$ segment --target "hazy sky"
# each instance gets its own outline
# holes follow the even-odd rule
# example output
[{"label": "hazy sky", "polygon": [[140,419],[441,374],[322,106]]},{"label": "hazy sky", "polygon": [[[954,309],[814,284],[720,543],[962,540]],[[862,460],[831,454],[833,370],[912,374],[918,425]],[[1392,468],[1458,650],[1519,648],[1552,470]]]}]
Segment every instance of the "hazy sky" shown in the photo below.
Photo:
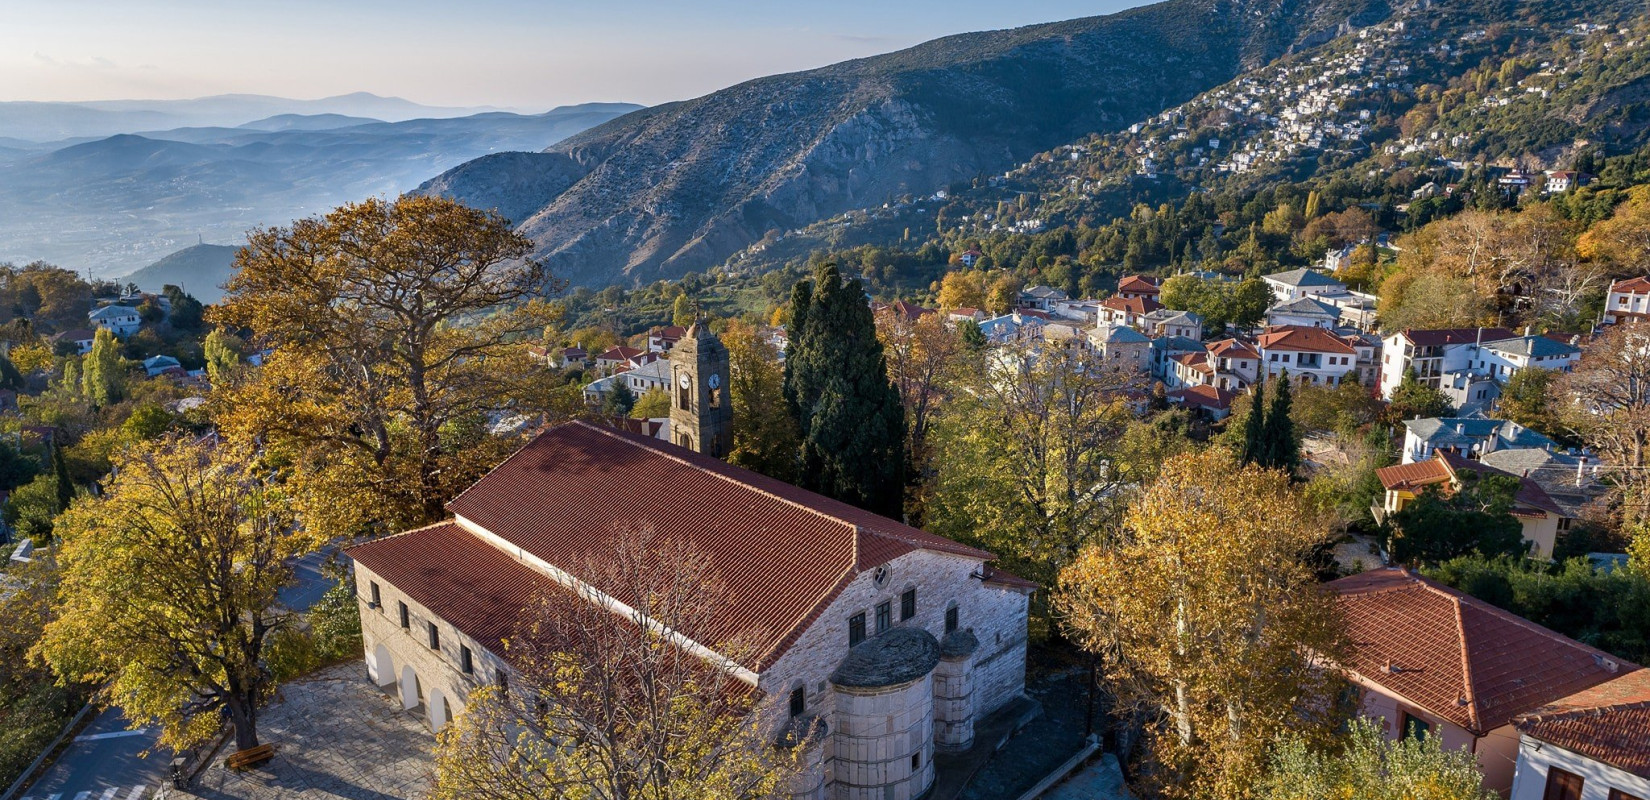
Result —
[{"label": "hazy sky", "polygon": [[365,91],[439,105],[498,105],[537,111],[564,103],[600,100],[652,103],[695,96],[750,78],[893,50],[938,36],[1105,13],[1140,4],[1141,0],[816,0],[810,2],[607,0],[447,0],[0,0],[0,100],[62,100],[181,98],[240,91],[303,98]]}]

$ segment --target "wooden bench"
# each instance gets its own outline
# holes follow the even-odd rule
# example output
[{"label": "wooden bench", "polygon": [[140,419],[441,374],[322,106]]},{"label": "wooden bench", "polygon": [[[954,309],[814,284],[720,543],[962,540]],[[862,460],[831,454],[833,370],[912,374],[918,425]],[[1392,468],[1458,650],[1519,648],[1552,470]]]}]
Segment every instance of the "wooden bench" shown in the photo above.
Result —
[{"label": "wooden bench", "polygon": [[231,770],[240,771],[252,768],[272,759],[275,753],[274,744],[263,744],[254,747],[238,751],[229,755],[225,760],[225,766]]}]

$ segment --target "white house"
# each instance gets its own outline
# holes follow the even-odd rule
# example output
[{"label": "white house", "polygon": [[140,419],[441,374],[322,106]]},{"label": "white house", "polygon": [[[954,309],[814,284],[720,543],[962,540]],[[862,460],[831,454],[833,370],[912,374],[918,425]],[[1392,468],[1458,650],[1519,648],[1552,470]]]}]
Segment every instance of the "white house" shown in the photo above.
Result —
[{"label": "white house", "polygon": [[1380,388],[1382,397],[1389,400],[1408,370],[1413,370],[1420,384],[1450,393],[1459,408],[1475,398],[1467,393],[1471,387],[1457,386],[1446,376],[1485,376],[1485,369],[1475,365],[1483,359],[1482,346],[1487,343],[1516,338],[1517,334],[1505,328],[1461,328],[1457,329],[1405,330],[1389,335],[1383,341],[1381,351]]},{"label": "white house", "polygon": [[1607,324],[1615,324],[1623,322],[1637,322],[1650,318],[1650,276],[1614,281],[1608,290],[1603,320]]},{"label": "white house", "polygon": [[1148,315],[1164,309],[1163,305],[1154,299],[1146,297],[1123,298],[1117,295],[1101,301],[1099,312],[1099,322],[1105,324],[1124,325],[1146,332]]},{"label": "white house", "polygon": [[1151,369],[1151,339],[1137,331],[1126,326],[1102,324],[1090,330],[1088,336],[1092,349],[1099,357],[1102,362],[1124,371],[1144,373]]},{"label": "white house", "polygon": [[[973,745],[975,725],[1024,693],[1028,602],[1035,585],[994,568],[991,554],[736,467],[687,448],[584,422],[571,422],[549,429],[446,505],[451,519],[352,547],[368,676],[439,730],[463,713],[466,697],[478,686],[506,683],[513,670],[503,646],[540,592],[571,590],[600,592],[628,605],[625,585],[606,585],[583,567],[610,552],[616,540],[642,530],[657,541],[689,540],[731,596],[699,641],[680,635],[682,651],[717,665],[761,697],[753,720],[778,743],[790,730],[823,730],[786,794],[799,800],[914,800],[934,784],[936,753],[964,751]],[[739,656],[724,656],[709,645],[739,635],[751,646]]]},{"label": "white house", "polygon": [[1203,321],[1200,316],[1194,312],[1163,308],[1151,312],[1146,315],[1141,326],[1142,332],[1151,337],[1175,336],[1198,340],[1203,338]]},{"label": "white house", "polygon": [[135,308],[119,305],[107,305],[89,312],[88,318],[96,327],[107,329],[120,338],[125,338],[140,329],[142,322],[139,312]]},{"label": "white house", "polygon": [[1418,418],[1404,421],[1405,433],[1401,462],[1406,464],[1425,459],[1440,450],[1475,459],[1496,450],[1534,448],[1550,451],[1556,448],[1556,443],[1546,436],[1508,420],[1490,419],[1476,412],[1462,417],[1446,418]]},{"label": "white house", "polygon": [[1287,372],[1291,380],[1304,384],[1338,385],[1349,373],[1357,375],[1357,351],[1351,343],[1332,332],[1322,328],[1306,326],[1286,326],[1269,329],[1256,340],[1266,376],[1270,378]]},{"label": "white house", "polygon": [[1308,296],[1345,293],[1346,289],[1344,284],[1322,273],[1306,268],[1296,269],[1264,276],[1263,279],[1273,291],[1279,302],[1285,302]]},{"label": "white house", "polygon": [[1019,306],[1036,309],[1042,311],[1048,311],[1052,302],[1070,300],[1066,292],[1043,285],[1036,285],[1022,290],[1019,295]]},{"label": "white house", "polygon": [[1278,303],[1266,311],[1265,320],[1268,327],[1287,326],[1315,327],[1329,329],[1335,328],[1339,320],[1339,309],[1312,296],[1307,296]]},{"label": "white house", "polygon": [[1520,337],[1495,341],[1482,346],[1479,369],[1487,370],[1489,376],[1503,383],[1522,369],[1533,368],[1570,372],[1581,356],[1581,349],[1573,343],[1539,335],[1526,335]]},{"label": "white house", "polygon": [[1512,723],[1520,735],[1516,771],[1509,800],[1642,800],[1650,797],[1650,669],[1624,670],[1624,674],[1521,715]]}]

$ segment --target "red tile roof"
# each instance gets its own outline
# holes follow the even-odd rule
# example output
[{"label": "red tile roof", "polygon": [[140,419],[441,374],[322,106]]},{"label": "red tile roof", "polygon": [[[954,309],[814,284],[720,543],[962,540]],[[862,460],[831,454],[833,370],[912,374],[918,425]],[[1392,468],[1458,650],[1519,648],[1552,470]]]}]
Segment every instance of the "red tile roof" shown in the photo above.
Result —
[{"label": "red tile roof", "polygon": [[608,361],[626,361],[639,357],[645,353],[641,349],[625,346],[615,346],[597,356],[597,360]]},{"label": "red tile roof", "polygon": [[1415,346],[1434,346],[1448,344],[1463,344],[1481,341],[1485,343],[1507,339],[1517,338],[1518,334],[1506,328],[1456,328],[1458,329],[1403,330],[1401,334]]},{"label": "red tile roof", "polygon": [[1186,405],[1219,410],[1228,410],[1236,396],[1235,393],[1208,385],[1197,385],[1167,393],[1167,398],[1172,402],[1179,402]]},{"label": "red tile roof", "polygon": [[1623,280],[1615,281],[1610,288],[1610,292],[1646,293],[1650,293],[1650,277],[1645,277],[1641,276]]},{"label": "red tile roof", "polygon": [[1125,298],[1118,296],[1114,296],[1101,301],[1100,306],[1113,310],[1125,312],[1129,314],[1143,315],[1166,307],[1162,303],[1150,298]]},{"label": "red tile roof", "polygon": [[1425,486],[1453,481],[1458,471],[1465,471],[1519,478],[1520,486],[1514,497],[1517,507],[1513,512],[1516,517],[1523,510],[1526,516],[1531,508],[1563,517],[1564,512],[1539,484],[1527,477],[1521,477],[1478,461],[1474,461],[1440,449],[1432,458],[1408,464],[1402,464],[1377,469],[1376,473],[1386,490],[1417,490]]},{"label": "red tile roof", "polygon": [[1357,676],[1429,712],[1480,736],[1508,724],[1514,717],[1613,678],[1636,666],[1401,568],[1384,568],[1330,582],[1355,649],[1345,666]]},{"label": "red tile roof", "polygon": [[936,313],[934,309],[927,308],[904,300],[899,300],[892,304],[892,309],[909,321],[914,321],[925,315]]},{"label": "red tile roof", "polygon": [[730,608],[716,623],[721,627],[694,636],[705,643],[754,632],[762,637],[760,650],[746,666],[757,671],[772,663],[855,575],[921,548],[981,561],[992,560],[993,555],[667,443],[576,421],[546,431],[448,504],[448,509],[547,563],[570,570],[608,551],[607,537],[645,535],[686,539],[707,556],[712,571],[729,586]]},{"label": "red tile roof", "polygon": [[552,580],[476,537],[452,521],[448,521],[346,548],[347,555],[468,636],[502,654],[497,645],[512,634],[522,612],[540,592],[556,585]]},{"label": "red tile roof", "polygon": [[1208,363],[1206,353],[1191,352],[1173,355],[1171,359],[1194,370],[1206,374],[1213,374],[1214,370]]},{"label": "red tile roof", "polygon": [[1117,292],[1120,294],[1126,292],[1156,295],[1162,292],[1155,279],[1137,275],[1123,277],[1119,284]]},{"label": "red tile roof", "polygon": [[1228,338],[1211,343],[1206,346],[1207,351],[1216,358],[1224,357],[1229,358],[1248,358],[1259,359],[1259,354],[1251,345],[1244,341],[1232,338]]},{"label": "red tile roof", "polygon": [[1644,778],[1650,778],[1650,670],[1639,669],[1543,706],[1516,719],[1514,723],[1518,730],[1527,735],[1572,751]]},{"label": "red tile roof", "polygon": [[1318,327],[1289,325],[1269,327],[1258,339],[1259,347],[1263,350],[1283,350],[1355,355],[1355,349],[1344,340],[1330,331]]}]

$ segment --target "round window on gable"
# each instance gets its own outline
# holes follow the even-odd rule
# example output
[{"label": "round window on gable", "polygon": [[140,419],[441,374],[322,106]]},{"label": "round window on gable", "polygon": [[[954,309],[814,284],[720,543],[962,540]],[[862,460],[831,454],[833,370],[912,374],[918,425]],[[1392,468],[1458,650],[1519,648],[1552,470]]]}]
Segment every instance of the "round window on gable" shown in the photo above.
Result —
[{"label": "round window on gable", "polygon": [[891,576],[891,572],[887,565],[882,565],[875,568],[873,572],[873,583],[878,588],[885,588]]}]

